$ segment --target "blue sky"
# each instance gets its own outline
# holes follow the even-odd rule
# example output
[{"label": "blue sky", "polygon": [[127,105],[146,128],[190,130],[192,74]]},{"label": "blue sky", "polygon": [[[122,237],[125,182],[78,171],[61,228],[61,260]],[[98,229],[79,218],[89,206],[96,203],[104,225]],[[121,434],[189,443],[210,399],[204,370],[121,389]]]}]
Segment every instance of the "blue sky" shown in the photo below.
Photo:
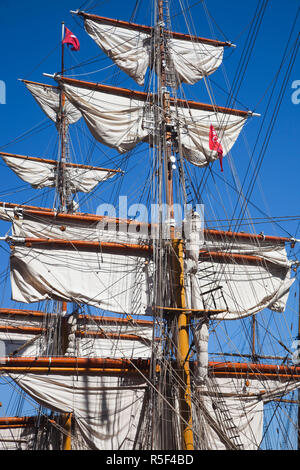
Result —
[{"label": "blue sky", "polygon": [[[46,3],[39,0],[20,1],[0,0],[0,29],[1,59],[0,79],[6,85],[6,104],[0,104],[0,150],[34,156],[55,157],[55,129],[52,125],[43,132],[35,133],[28,139],[6,145],[44,120],[43,114],[18,78],[24,78],[40,82],[52,83],[51,79],[43,77],[43,72],[54,73],[60,69],[60,54],[61,22],[65,21],[66,25],[79,39],[81,46],[79,53],[66,51],[66,67],[69,68],[100,53],[97,47],[84,31],[81,21],[72,17],[69,11],[79,9],[84,0],[54,0]],[[297,10],[300,6],[300,0],[272,0],[268,6],[237,98],[241,104],[261,114],[261,118],[253,118],[246,127],[245,136],[238,141],[232,156],[239,179],[243,181],[256,138],[264,117],[274,78],[280,64]],[[299,133],[300,104],[292,103],[293,82],[300,79],[300,58],[298,53],[284,94],[279,115],[264,158],[257,182],[251,195],[252,202],[266,213],[275,217],[299,214],[299,176],[300,172]],[[216,38],[223,40],[223,35],[237,45],[236,50],[227,52],[224,64],[229,82],[233,79],[242,53],[257,2],[253,0],[246,1],[232,0],[207,0],[206,4],[213,18],[212,27]],[[26,202],[34,196],[31,190],[21,191],[23,185],[9,169],[0,165],[1,181],[0,200],[16,202]],[[104,16],[126,20],[130,20],[135,4],[135,0],[84,2],[96,7],[88,11]],[[201,36],[211,37],[211,30],[201,2],[189,0],[195,33]],[[110,82],[110,69],[101,74],[90,73],[111,64],[100,55],[99,61],[85,67],[74,69],[73,73],[81,74],[88,72],[87,80]],[[281,223],[282,228],[269,224],[256,226],[258,231],[285,236],[289,233],[300,238],[300,229],[297,220],[288,223]],[[259,143],[254,154],[254,162],[258,162],[259,154],[286,68],[286,63],[281,74]],[[219,70],[213,78],[216,85],[216,97],[218,104],[225,105],[227,96],[218,87],[226,88],[224,70]],[[183,15],[179,15],[179,0],[173,0],[172,23],[177,31],[187,32]],[[134,22],[148,24],[146,15],[149,10],[149,0],[142,0]],[[200,83],[192,90],[187,87],[187,92],[193,100],[206,101],[208,96]],[[144,162],[135,159],[131,167],[131,179],[128,184],[134,186]],[[140,89],[121,73],[117,85]],[[105,163],[101,152],[95,152],[92,163],[101,166]],[[229,167],[225,160],[224,165],[224,177],[233,182]],[[299,17],[290,47],[295,40],[300,28]],[[1,235],[7,232],[7,224],[0,222]],[[220,182],[220,192],[226,197],[224,185]],[[253,217],[262,216],[260,212],[253,208]],[[7,254],[3,253],[2,264],[8,263]],[[215,165],[216,179],[220,176]],[[246,188],[251,180],[248,176]],[[38,205],[39,198],[32,203]],[[213,192],[213,185],[207,190]]]}]

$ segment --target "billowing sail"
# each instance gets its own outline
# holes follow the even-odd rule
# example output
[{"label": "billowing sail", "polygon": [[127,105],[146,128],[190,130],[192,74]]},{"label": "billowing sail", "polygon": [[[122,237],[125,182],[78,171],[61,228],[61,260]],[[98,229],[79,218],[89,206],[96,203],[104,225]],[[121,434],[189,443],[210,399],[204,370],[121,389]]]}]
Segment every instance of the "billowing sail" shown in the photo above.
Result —
[{"label": "billowing sail", "polygon": [[[29,82],[24,80],[25,85],[32,95],[38,104],[44,112],[53,122],[57,124],[60,119],[60,106],[61,94],[60,90],[56,87],[49,85],[44,85],[39,83]],[[67,100],[65,104],[64,110],[66,122],[69,124],[73,124],[77,122],[81,117],[80,112]]]},{"label": "billowing sail", "polygon": [[[295,279],[291,277],[291,271],[292,263],[288,260],[285,245],[286,240],[248,234],[228,232],[213,230],[204,230],[204,234],[200,233],[201,221],[199,215],[195,213],[185,221],[187,242],[187,247],[185,261],[186,283],[186,297],[188,307],[197,310],[206,309],[213,317],[219,320],[234,320],[256,314],[266,308],[279,312],[285,312],[289,291]],[[207,379],[208,371],[208,347],[209,333],[207,316],[200,316],[199,321],[193,332],[194,342],[197,354],[198,367],[195,373],[196,381],[202,385]],[[219,314],[214,314],[214,309],[220,310]]]},{"label": "billowing sail", "polygon": [[[149,27],[136,25],[129,23],[103,18],[93,15],[85,15],[85,30],[96,43],[118,66],[121,69],[131,77],[141,86],[144,84],[145,76],[148,68],[153,66],[153,52],[152,54],[154,29]],[[166,35],[168,38],[168,57],[167,62],[170,72],[173,66],[178,80],[189,84],[194,84],[205,76],[209,75],[215,72],[222,63],[224,50],[224,46],[228,44],[171,32],[167,31]]]},{"label": "billowing sail", "polygon": [[19,302],[37,302],[41,300],[54,299],[87,304],[117,313],[140,314],[145,313],[148,304],[147,300],[147,289],[149,282],[147,278],[145,259],[137,256],[118,255],[109,253],[101,253],[100,243],[98,253],[91,253],[87,251],[78,250],[39,248],[15,247],[11,256],[11,277],[12,299]]},{"label": "billowing sail", "polygon": [[[287,260],[285,268],[275,262],[278,252],[275,246],[273,248],[274,259],[270,262],[264,260],[264,253],[263,248],[257,250],[259,254],[256,261],[247,261],[247,257],[238,258],[227,256],[228,252],[217,258],[208,251],[203,253],[204,258],[200,258],[194,288],[194,296],[198,301],[197,303],[209,309],[218,308],[228,309],[228,313],[219,314],[218,319],[236,319],[245,316],[257,313],[266,308],[281,312],[285,309],[288,293],[290,288],[294,281],[291,277],[291,265]],[[206,280],[204,280],[202,275],[205,270]],[[273,253],[268,253],[271,257]]]},{"label": "billowing sail", "polygon": [[[57,182],[58,174],[58,163],[57,161],[10,154],[1,152],[0,155],[8,166],[24,181],[29,183],[34,188],[55,187]],[[73,193],[80,192],[90,192],[96,187],[99,182],[104,181],[114,176],[120,170],[113,170],[69,163],[65,163],[65,175],[69,190]]]},{"label": "billowing sail", "polygon": [[[154,124],[154,113],[152,104],[153,96],[142,92],[133,92],[129,90],[82,82],[65,78],[60,79],[67,97],[81,112],[92,135],[99,141],[110,147],[116,148],[121,153],[132,149],[141,141],[149,142],[151,138],[151,132],[148,123],[150,119]],[[171,105],[171,119],[175,125],[174,131],[179,132],[178,139],[181,143],[183,156],[196,166],[204,166],[219,158],[218,152],[210,149],[209,140],[210,126],[213,125],[217,133],[223,149],[223,157],[229,152],[235,143],[248,117],[248,112],[202,104],[189,101],[177,100],[176,105],[173,99]]]}]

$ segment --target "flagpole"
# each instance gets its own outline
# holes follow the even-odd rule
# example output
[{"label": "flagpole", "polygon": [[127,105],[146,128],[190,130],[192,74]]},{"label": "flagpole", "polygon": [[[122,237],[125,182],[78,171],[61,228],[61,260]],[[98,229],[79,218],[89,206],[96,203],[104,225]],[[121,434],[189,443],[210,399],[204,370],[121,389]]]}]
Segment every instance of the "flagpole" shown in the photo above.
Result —
[{"label": "flagpole", "polygon": [[64,43],[63,43],[65,32],[65,24],[66,23],[62,22],[62,37],[61,44],[62,48],[61,57],[61,74],[63,77],[64,73]]}]

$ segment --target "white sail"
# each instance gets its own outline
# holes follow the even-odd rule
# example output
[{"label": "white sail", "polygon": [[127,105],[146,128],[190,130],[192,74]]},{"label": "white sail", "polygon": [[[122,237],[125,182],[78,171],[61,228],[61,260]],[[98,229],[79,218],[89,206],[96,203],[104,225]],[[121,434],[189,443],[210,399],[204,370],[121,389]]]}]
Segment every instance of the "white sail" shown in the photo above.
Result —
[{"label": "white sail", "polygon": [[[198,272],[195,278],[193,288],[194,304],[196,297],[198,305],[211,310],[216,308],[227,310],[227,312],[218,314],[215,318],[228,320],[232,319],[236,319],[255,314],[267,308],[280,312],[284,312],[289,291],[294,281],[291,277],[291,266],[287,262],[286,267],[280,267],[276,263],[264,262],[262,257],[262,262],[258,259],[257,263],[247,262],[247,260],[240,262],[224,260],[217,260],[208,256],[208,259],[200,260],[198,266]],[[277,253],[276,248],[274,248],[274,254],[276,259]],[[202,275],[205,270],[205,280]],[[262,248],[261,254],[264,255]]]},{"label": "white sail", "polygon": [[[182,152],[184,157],[195,166],[202,167],[220,158],[218,152],[210,149],[209,140],[210,126],[213,126],[223,149],[223,156],[229,153],[239,136],[247,119],[245,116],[238,116],[234,114],[227,114],[214,110],[209,111],[198,109],[178,107],[178,114],[180,141],[182,146]],[[176,120],[175,110],[172,117]]]},{"label": "white sail", "polygon": [[[78,357],[127,358],[151,358],[153,327],[150,321],[146,324],[135,321],[129,322],[120,322],[116,319],[109,319],[96,317],[88,318],[81,316],[69,315],[68,320],[68,356]],[[24,315],[16,314],[12,310],[9,314],[2,313],[0,308],[0,340],[5,347],[6,356],[13,355],[19,357],[33,357],[44,356],[49,349],[49,338],[46,331],[47,318],[49,323],[55,323],[55,316],[37,315],[24,311]]]},{"label": "white sail", "polygon": [[204,77],[212,74],[219,68],[223,61],[224,47],[212,45],[204,43],[171,38],[168,40],[168,46],[170,57],[174,65],[179,81],[189,84],[195,84]]},{"label": "white sail", "polygon": [[[0,451],[12,451],[29,450],[34,449],[33,443],[36,438],[36,428],[32,427],[25,428],[21,427],[15,427],[11,426],[0,430]],[[48,446],[52,449],[50,441]]]},{"label": "white sail", "polygon": [[[84,375],[68,376],[60,374],[37,375],[29,372],[25,374],[9,373],[21,388],[40,404],[52,410],[72,414],[87,447],[100,450],[129,450],[138,438],[137,433],[140,419],[142,419],[142,408],[147,382],[142,378],[128,378]],[[200,447],[212,450],[228,450],[228,442],[233,445],[241,445],[240,450],[258,450],[262,442],[264,405],[276,398],[287,394],[299,388],[299,381],[286,380],[281,382],[277,380],[248,380],[244,379],[212,378],[208,385],[197,387],[196,395],[197,409],[195,409],[194,424],[200,423],[205,435],[195,431],[195,440],[201,436]],[[86,396],[90,398],[86,406]]]},{"label": "white sail", "polygon": [[[131,150],[141,141],[150,141],[150,130],[146,120],[154,120],[154,114],[152,106],[143,99],[133,98],[110,93],[106,93],[81,86],[74,86],[64,83],[63,88],[70,101],[80,110],[91,133],[96,139],[107,146],[115,148],[121,153]],[[171,119],[178,125],[179,135],[183,156],[196,166],[204,166],[220,157],[217,151],[210,150],[209,141],[210,127],[212,124],[217,133],[225,155],[229,152],[235,143],[246,121],[246,115],[236,115],[234,111],[230,112],[225,112],[213,108],[210,110],[181,107],[179,102],[178,113],[174,105],[171,105]]]},{"label": "white sail", "polygon": [[149,65],[150,43],[151,35],[131,30],[127,28],[123,28],[105,24],[105,23],[96,22],[90,19],[85,19],[85,27],[86,31],[89,35],[106,54],[126,73],[136,81],[139,85],[143,85],[146,72]]},{"label": "white sail", "polygon": [[[264,405],[276,397],[281,397],[297,389],[300,385],[299,381],[292,381],[289,379],[281,382],[277,380],[254,380],[222,378],[208,379],[208,386],[199,387],[197,392],[200,403],[198,415],[205,423],[205,441],[207,449],[220,450],[228,449],[224,440],[225,435],[232,443],[241,444],[240,450],[258,450],[261,444],[263,436],[264,410]],[[213,428],[215,423],[217,423],[217,427]],[[213,420],[209,420],[208,416]]]},{"label": "white sail", "polygon": [[145,102],[136,98],[131,98],[110,94],[75,86],[64,84],[63,86],[65,93],[68,98],[81,113],[92,135],[100,142],[110,147],[115,148],[121,153],[126,152],[134,148],[138,143],[147,138],[150,132],[143,128],[143,122]]},{"label": "white sail", "polygon": [[116,173],[112,171],[99,168],[100,169],[92,168],[81,168],[75,165],[73,166],[67,164],[65,169],[67,181],[69,186],[72,193],[81,192],[87,193],[92,191],[99,183],[107,180],[116,175]]},{"label": "white sail", "polygon": [[[204,238],[192,238],[193,250],[188,250],[185,263],[188,276],[187,283],[187,299],[191,308],[200,309],[222,309],[227,312],[217,314],[214,318],[230,320],[256,314],[266,308],[279,312],[283,312],[286,306],[289,290],[295,279],[290,277],[292,264],[288,259],[284,243],[274,241],[226,235],[206,231]],[[190,232],[190,237],[199,230],[196,221]],[[198,261],[196,257],[197,251],[199,255]]]},{"label": "white sail", "polygon": [[4,202],[0,207],[0,219],[6,221],[13,221],[15,212],[13,208],[6,207]]},{"label": "white sail", "polygon": [[[113,24],[108,24],[105,20],[85,18],[85,27],[86,31],[97,44],[118,66],[121,69],[136,81],[139,85],[143,86],[147,69],[152,66],[153,54],[151,51],[151,44],[152,34],[123,26],[117,26]],[[209,75],[215,72],[221,64],[223,59],[224,47],[219,45],[213,45],[196,41],[194,42],[182,39],[169,38],[168,42],[169,62],[172,62],[177,77],[179,81],[190,84],[194,84],[205,76]]]},{"label": "white sail", "polygon": [[56,178],[55,169],[55,165],[50,165],[41,161],[33,161],[29,160],[25,157],[22,159],[9,155],[3,155],[2,153],[1,157],[10,168],[24,181],[30,183],[33,188],[54,187]]},{"label": "white sail", "polygon": [[35,316],[15,317],[11,311],[11,315],[3,314],[0,309],[0,340],[4,346],[6,357],[19,351],[17,355],[31,356],[35,357],[39,355],[41,350],[45,350],[45,337],[43,338],[41,334],[32,332],[35,329],[39,329],[43,327],[43,319]]},{"label": "white sail", "polygon": [[[279,312],[284,312],[289,291],[294,281],[291,277],[291,264],[286,257],[285,266],[278,265],[277,260],[279,250],[284,257],[285,250],[284,246],[280,249],[275,245],[272,252],[266,253],[270,260],[266,261],[263,245],[257,249],[257,261],[240,260],[232,259],[218,259],[205,253],[207,257],[201,260],[201,254],[198,266],[198,271],[195,281],[193,295],[198,299],[198,303],[208,309],[220,308],[228,311],[217,315],[217,319],[237,319],[246,316],[255,314],[266,308]],[[225,254],[233,253],[229,248]],[[207,278],[203,279],[204,269]]]},{"label": "white sail", "polygon": [[[91,250],[82,248],[35,245],[30,246],[16,245],[11,253],[11,276],[13,299],[22,302],[34,302],[51,298],[90,304],[119,313],[129,313],[144,314],[152,304],[152,275],[153,265],[148,252],[142,253],[137,250],[112,252],[101,249],[101,242],[116,242],[120,247],[133,244],[141,247],[148,244],[147,235],[126,231],[103,227],[94,223],[85,223],[74,220],[62,225],[61,221],[40,218],[36,220],[26,215],[13,219],[12,236],[30,238],[75,240],[96,242],[96,246]],[[204,245],[199,244],[199,266],[195,267],[195,254],[192,254],[194,267],[188,269],[191,279],[186,288],[189,305],[199,309],[224,310],[214,318],[223,319],[236,319],[255,314],[266,308],[281,312],[285,309],[289,289],[294,281],[291,277],[291,263],[287,258],[285,246],[281,243],[260,240],[210,236],[206,232]],[[13,214],[12,209],[8,209],[7,213]],[[188,251],[186,265],[190,257]]]},{"label": "white sail", "polygon": [[42,300],[53,299],[74,302],[78,304],[83,303],[114,312],[133,314],[145,314],[148,304],[147,290],[149,282],[147,276],[147,266],[143,257],[104,253],[92,253],[84,251],[42,248],[29,248],[17,246],[13,251],[11,257],[11,277],[12,299],[19,302],[37,302]]},{"label": "white sail", "polygon": [[103,337],[99,338],[91,333],[97,332],[96,325],[90,324],[88,329],[81,320],[77,330],[78,334],[77,345],[77,349],[74,350],[75,354],[81,357],[119,358],[120,357],[128,359],[135,358],[141,358],[146,359],[151,357],[153,334],[153,325],[145,326],[140,326],[137,322],[133,321],[124,326],[117,323],[113,324],[100,323],[98,327],[103,333]]},{"label": "white sail", "polygon": [[[34,188],[38,189],[46,187],[55,187],[58,175],[57,171],[58,167],[58,163],[56,161],[52,161],[32,158],[11,155],[2,153],[1,156],[7,165],[24,181],[30,184]],[[93,167],[84,167],[67,163],[65,166],[65,176],[68,182],[68,187],[72,193],[81,192],[90,192],[96,187],[99,182],[105,181],[115,175],[114,171]]]},{"label": "white sail", "polygon": [[[254,315],[266,308],[282,313],[285,309],[289,291],[294,281],[291,277],[291,264],[288,259],[284,243],[248,237],[229,236],[217,231],[206,231],[205,236],[200,232],[201,220],[198,214],[194,212],[193,217],[189,216],[185,222],[185,233],[187,244],[185,263],[187,306],[193,309],[225,310],[221,313],[216,314],[212,317],[221,320],[236,320],[250,315]],[[208,368],[208,342],[209,338],[208,325],[208,319],[200,316],[199,321],[194,329],[193,334],[197,355],[198,366],[195,375],[195,380],[201,385],[207,380]]]},{"label": "white sail", "polygon": [[15,246],[11,253],[11,276],[12,298],[17,301],[26,303],[49,299],[56,299],[88,304],[114,312],[132,314],[145,314],[148,306],[151,302],[152,265],[149,261],[149,254],[133,250],[124,254],[121,249],[118,253],[102,250],[101,242],[106,241],[119,243],[121,248],[124,243],[143,245],[139,234],[134,234],[104,230],[95,224],[86,225],[78,223],[60,225],[41,218],[37,221],[25,219],[25,223],[22,219],[14,220],[13,227],[13,234],[21,237],[50,238],[96,242],[96,246],[92,251],[84,248],[79,250],[71,245],[67,248],[63,247],[35,246]]},{"label": "white sail", "polygon": [[[60,114],[60,100],[61,92],[57,87],[51,86],[35,83],[31,83],[24,81],[25,85],[41,108],[44,112],[53,122],[58,123]],[[64,111],[66,120],[68,124],[73,124],[77,122],[81,117],[80,112],[66,99]]]},{"label": "white sail", "polygon": [[142,378],[132,378],[84,375],[69,376],[56,374],[46,375],[36,375],[29,372],[25,374],[10,374],[14,381],[27,393],[40,404],[55,411],[61,412],[72,413],[81,435],[88,448],[99,450],[130,450],[138,437],[137,432],[142,409],[146,383]]}]

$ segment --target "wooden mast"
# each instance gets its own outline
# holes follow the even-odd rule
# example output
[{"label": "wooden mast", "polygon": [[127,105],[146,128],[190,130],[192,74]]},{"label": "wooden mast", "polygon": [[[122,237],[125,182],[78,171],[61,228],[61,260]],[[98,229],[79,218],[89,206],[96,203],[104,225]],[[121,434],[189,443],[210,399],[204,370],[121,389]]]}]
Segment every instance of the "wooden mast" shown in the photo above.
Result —
[{"label": "wooden mast", "polygon": [[[61,90],[60,99],[60,116],[61,120],[60,124],[61,152],[59,166],[59,190],[61,210],[63,212],[69,212],[68,209],[67,192],[65,176],[66,156],[66,130],[65,107],[65,95],[63,90]],[[63,425],[65,432],[63,440],[63,450],[72,450],[71,432],[72,418],[72,413],[62,413]],[[66,353],[68,340],[67,333],[67,324],[66,320],[67,308],[67,302],[61,302],[62,316],[62,336],[61,340],[62,344],[62,351],[64,355]],[[61,75],[64,76],[64,47],[65,25],[62,21],[61,57]]]},{"label": "wooden mast", "polygon": [[[65,175],[66,153],[66,130],[65,107],[65,94],[63,90],[61,90],[60,95],[60,129],[61,151],[60,160],[59,164],[60,170],[59,187],[59,191],[61,208],[62,212],[67,212],[66,187]],[[63,43],[65,31],[65,26],[63,21],[62,23],[62,32],[61,55],[61,75],[64,76],[64,43]]]},{"label": "wooden mast", "polygon": [[193,450],[194,446],[193,442],[190,374],[188,355],[189,357],[189,331],[188,327],[189,317],[188,313],[184,310],[186,306],[184,279],[184,271],[183,252],[184,254],[183,239],[175,239],[174,223],[173,171],[171,159],[172,153],[172,135],[170,129],[171,120],[170,113],[170,94],[167,89],[166,63],[167,59],[165,47],[164,15],[163,8],[163,0],[158,0],[158,9],[160,40],[160,91],[162,100],[163,118],[164,161],[166,193],[166,200],[170,230],[171,245],[170,264],[174,274],[174,284],[176,291],[176,307],[180,309],[177,319],[178,327],[177,350],[177,362],[178,372],[183,385],[180,389],[180,397],[179,404],[181,420],[181,437],[183,450]]}]

